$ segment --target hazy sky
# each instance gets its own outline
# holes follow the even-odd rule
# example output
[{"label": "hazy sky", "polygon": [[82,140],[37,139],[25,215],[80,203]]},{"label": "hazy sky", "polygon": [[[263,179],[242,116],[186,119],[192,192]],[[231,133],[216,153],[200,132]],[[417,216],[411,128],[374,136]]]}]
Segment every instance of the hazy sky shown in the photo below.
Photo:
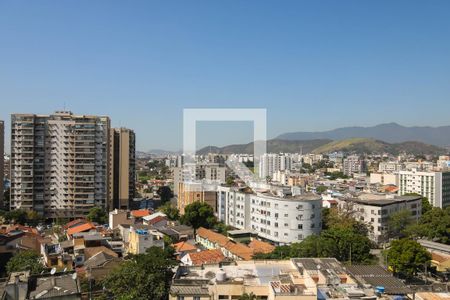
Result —
[{"label": "hazy sky", "polygon": [[[365,126],[394,121],[404,125],[450,125],[450,1],[210,1],[8,1],[0,0],[0,120],[5,118],[9,137],[10,112],[49,113],[65,107],[75,113],[110,115],[113,125],[132,128],[137,132],[138,149],[145,150],[153,148],[180,149],[182,141],[182,108],[267,108],[269,137],[288,131],[322,130],[351,125]],[[206,123],[199,124],[199,145],[239,143],[252,139],[252,124]]]}]

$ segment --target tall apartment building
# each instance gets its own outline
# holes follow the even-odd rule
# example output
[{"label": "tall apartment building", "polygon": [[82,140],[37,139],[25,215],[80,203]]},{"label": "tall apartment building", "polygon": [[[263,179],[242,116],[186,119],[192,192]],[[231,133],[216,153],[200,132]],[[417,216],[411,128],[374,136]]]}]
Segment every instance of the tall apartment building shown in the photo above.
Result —
[{"label": "tall apartment building", "polygon": [[135,197],[135,177],[136,170],[135,147],[135,134],[133,130],[122,128],[112,128],[110,131],[110,149],[109,154],[110,158],[109,181],[109,197],[108,210],[119,209],[128,209],[130,201]]},{"label": "tall apartment building", "polygon": [[275,187],[270,190],[255,192],[248,188],[243,188],[220,186],[218,189],[218,218],[226,224],[236,228],[254,231],[262,238],[281,245],[301,241],[311,235],[321,233],[321,218],[322,200],[320,196],[313,194],[302,194],[298,193],[298,189],[292,188],[285,188]]},{"label": "tall apartment building", "polygon": [[409,193],[416,193],[428,198],[431,205],[442,208],[446,207],[450,205],[450,171],[442,172],[435,172],[419,171],[415,169],[409,171],[399,171],[399,195],[403,195]]},{"label": "tall apartment building", "polygon": [[4,202],[3,196],[4,194],[4,121],[0,120],[0,208],[3,208]]},{"label": "tall apartment building", "polygon": [[282,154],[266,153],[260,157],[259,166],[259,177],[262,178],[272,177],[275,172],[279,171],[290,170],[292,165],[292,157],[286,154]]},{"label": "tall apartment building", "polygon": [[173,168],[174,186],[174,194],[179,196],[179,189],[180,183],[186,182],[204,180],[211,181],[218,181],[221,183],[225,183],[226,177],[226,167],[220,166],[220,163],[199,163],[193,164],[185,164],[182,166]]},{"label": "tall apartment building", "polygon": [[343,173],[348,176],[352,176],[355,173],[362,173],[366,171],[366,164],[364,159],[357,155],[351,155],[349,156],[343,160]]},{"label": "tall apartment building", "polygon": [[85,216],[91,208],[95,206],[105,208],[107,203],[109,133],[110,125],[110,118],[103,116],[75,115],[70,112],[60,111],[51,115],[11,114],[11,209],[33,209],[47,218],[72,218]]}]

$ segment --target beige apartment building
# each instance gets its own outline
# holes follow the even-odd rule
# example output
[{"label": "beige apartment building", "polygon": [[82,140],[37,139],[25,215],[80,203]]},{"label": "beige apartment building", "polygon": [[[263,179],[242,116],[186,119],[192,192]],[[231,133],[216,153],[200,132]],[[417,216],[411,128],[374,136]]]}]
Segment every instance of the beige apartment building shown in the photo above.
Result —
[{"label": "beige apartment building", "polygon": [[4,121],[0,120],[0,208],[3,208],[4,202],[3,196],[4,194]]},{"label": "beige apartment building", "polygon": [[109,181],[109,199],[108,208],[109,210],[118,209],[128,209],[130,201],[135,197],[135,174],[136,170],[135,153],[135,134],[133,130],[122,128],[112,128],[110,131],[110,149],[109,154],[110,158]]},{"label": "beige apartment building", "polygon": [[177,205],[181,215],[183,215],[185,211],[185,207],[190,204],[195,202],[199,202],[206,203],[213,208],[214,212],[217,213],[217,190],[218,182],[212,182],[208,183],[202,182],[179,182],[179,191]]},{"label": "beige apartment building", "polygon": [[51,115],[19,114],[11,114],[11,121],[11,209],[33,209],[47,218],[73,218],[85,216],[93,206],[106,208],[108,195],[108,176],[109,162],[108,158],[110,127],[110,118],[105,116],[76,115],[66,111],[58,111]]}]

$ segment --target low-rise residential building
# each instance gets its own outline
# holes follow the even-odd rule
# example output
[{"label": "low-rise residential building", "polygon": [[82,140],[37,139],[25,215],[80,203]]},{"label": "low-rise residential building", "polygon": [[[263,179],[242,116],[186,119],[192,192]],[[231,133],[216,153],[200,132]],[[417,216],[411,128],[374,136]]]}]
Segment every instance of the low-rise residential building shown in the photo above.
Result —
[{"label": "low-rise residential building", "polygon": [[244,293],[255,295],[256,299],[277,300],[291,300],[295,299],[308,300],[324,299],[323,295],[329,295],[325,298],[346,299],[357,297],[373,297],[368,299],[374,299],[374,288],[362,290],[341,264],[335,258],[313,258],[287,260],[241,261],[212,265],[204,265],[200,267],[192,266],[180,266],[175,275],[171,286],[169,300],[187,299],[215,300],[224,299],[239,299]]},{"label": "low-rise residential building", "polygon": [[390,185],[393,185],[398,186],[399,177],[398,173],[371,173],[370,176],[370,184]]},{"label": "low-rise residential building", "polygon": [[186,253],[185,255],[181,257],[180,261],[185,265],[190,266],[199,266],[209,264],[217,264],[222,262],[226,260],[226,257],[225,257],[220,249],[212,249],[208,250],[198,251]]},{"label": "low-rise residential building", "polygon": [[145,254],[146,250],[154,246],[164,248],[163,234],[157,231],[146,226],[138,225],[131,225],[130,228],[129,236],[128,253],[135,254]]},{"label": "low-rise residential building", "polygon": [[76,300],[81,299],[81,290],[80,283],[76,276],[73,275],[73,272],[64,272],[52,274],[49,273],[45,274],[31,275],[29,271],[24,271],[20,272],[14,272],[10,275],[5,287],[5,291],[2,299],[10,300],[17,299],[21,300],[38,299],[57,299]]},{"label": "low-rise residential building", "polygon": [[422,196],[407,196],[368,194],[363,194],[355,198],[341,198],[339,201],[339,208],[346,211],[352,212],[355,218],[369,226],[369,238],[375,242],[378,243],[387,241],[388,226],[388,222],[391,215],[402,210],[408,210],[411,214],[411,219],[417,222],[421,215],[422,207]]},{"label": "low-rise residential building", "polygon": [[248,260],[252,259],[254,252],[251,248],[241,243],[234,241],[223,235],[202,227],[200,227],[197,231],[196,239],[197,243],[201,244],[204,248],[209,249],[220,249],[225,256],[231,259],[236,260]]},{"label": "low-rise residential building", "polygon": [[113,211],[109,212],[109,227],[110,229],[114,229],[121,224],[131,224],[132,220],[128,217],[129,213],[127,210],[123,210],[115,209]]}]

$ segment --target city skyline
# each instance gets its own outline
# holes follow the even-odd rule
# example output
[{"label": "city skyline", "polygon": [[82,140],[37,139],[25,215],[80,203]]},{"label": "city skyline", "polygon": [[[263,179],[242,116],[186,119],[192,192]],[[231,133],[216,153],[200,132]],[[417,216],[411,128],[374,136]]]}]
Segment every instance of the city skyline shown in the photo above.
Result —
[{"label": "city skyline", "polygon": [[[182,113],[184,108],[266,108],[268,117],[267,130],[270,138],[289,131],[319,131],[348,126],[370,126],[394,121],[406,126],[420,125],[437,126],[448,125],[447,112],[450,108],[450,87],[445,79],[450,76],[450,40],[450,19],[446,16],[450,3],[443,1],[431,5],[410,1],[362,3],[356,1],[309,3],[286,2],[281,5],[268,2],[204,3],[198,6],[185,3],[136,2],[131,6],[108,2],[72,4],[67,2],[55,3],[46,1],[38,3],[2,2],[0,12],[0,33],[3,45],[0,50],[0,97],[2,104],[0,119],[5,120],[5,132],[10,132],[10,113],[29,113],[50,114],[65,107],[76,114],[108,115],[114,126],[135,129],[137,150],[155,149],[178,150],[182,148]],[[204,133],[200,146],[244,143],[250,140],[251,124],[208,125],[199,131]],[[432,114],[423,114],[424,105],[432,108]],[[4,148],[9,149],[9,134]]]}]

